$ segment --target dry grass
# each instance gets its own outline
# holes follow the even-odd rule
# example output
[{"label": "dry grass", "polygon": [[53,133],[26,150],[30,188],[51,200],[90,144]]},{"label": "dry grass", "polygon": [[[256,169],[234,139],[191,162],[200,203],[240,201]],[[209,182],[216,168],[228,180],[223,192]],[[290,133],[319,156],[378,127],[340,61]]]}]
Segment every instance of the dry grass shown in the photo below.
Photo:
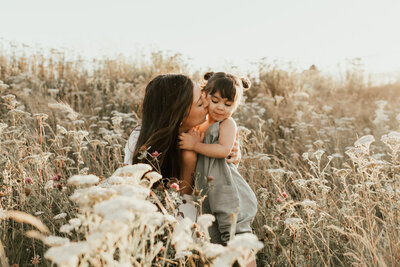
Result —
[{"label": "dry grass", "polygon": [[[356,70],[349,71],[342,82],[323,75],[318,70],[298,71],[284,71],[276,67],[260,64],[259,73],[251,74],[253,87],[246,95],[246,102],[235,115],[239,125],[250,130],[247,136],[243,130],[241,172],[256,193],[259,201],[259,211],[253,226],[257,235],[266,247],[258,253],[258,265],[283,266],[396,266],[400,257],[399,234],[399,163],[397,138],[380,140],[391,131],[400,131],[399,83],[371,87]],[[77,206],[69,198],[74,189],[65,180],[73,175],[94,174],[101,178],[108,177],[122,164],[123,148],[130,132],[137,123],[140,116],[138,111],[145,85],[156,74],[170,72],[185,72],[189,69],[179,56],[156,53],[146,61],[130,62],[123,58],[92,62],[89,67],[81,60],[68,61],[63,53],[55,51],[48,55],[0,55],[0,192],[2,209],[23,211],[40,219],[52,233],[60,234],[59,228],[80,213]],[[33,226],[2,217],[0,237],[10,264],[18,263],[24,267],[40,256],[39,266],[51,265],[43,256],[47,248],[42,242],[24,236]],[[361,136],[373,135],[376,141],[371,144],[354,144]],[[70,240],[79,240],[82,236],[76,235]]]}]

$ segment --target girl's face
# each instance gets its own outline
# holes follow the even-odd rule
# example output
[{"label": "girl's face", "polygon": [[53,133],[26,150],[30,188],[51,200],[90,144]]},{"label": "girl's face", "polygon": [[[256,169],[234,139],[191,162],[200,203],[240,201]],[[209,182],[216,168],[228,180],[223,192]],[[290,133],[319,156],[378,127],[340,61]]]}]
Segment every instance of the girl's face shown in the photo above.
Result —
[{"label": "girl's face", "polygon": [[219,92],[217,92],[212,95],[210,94],[207,95],[208,104],[209,120],[212,120],[212,122],[220,121],[226,119],[231,116],[234,111],[235,110],[237,105],[236,104],[237,100],[235,101],[231,101],[226,98],[222,98]]},{"label": "girl's face", "polygon": [[199,125],[202,123],[206,120],[206,116],[208,112],[208,104],[207,100],[202,93],[200,87],[196,84],[194,84],[193,101],[191,108],[188,115],[182,122],[182,123],[179,130],[183,132],[188,130],[195,126]]}]

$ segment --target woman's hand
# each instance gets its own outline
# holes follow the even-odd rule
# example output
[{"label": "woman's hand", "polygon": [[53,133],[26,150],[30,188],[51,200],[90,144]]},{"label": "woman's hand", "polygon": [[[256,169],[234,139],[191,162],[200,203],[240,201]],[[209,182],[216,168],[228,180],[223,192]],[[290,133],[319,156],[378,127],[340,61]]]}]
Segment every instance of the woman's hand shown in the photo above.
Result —
[{"label": "woman's hand", "polygon": [[183,133],[179,135],[180,142],[179,140],[178,144],[180,149],[187,150],[194,150],[196,143],[202,142],[202,141],[204,138],[204,133],[200,133],[200,131],[196,128],[192,128],[192,129],[187,132],[189,133]]},{"label": "woman's hand", "polygon": [[241,159],[241,153],[240,149],[239,142],[238,140],[235,140],[234,145],[228,158],[226,159],[227,163],[234,163],[232,164],[238,165]]}]

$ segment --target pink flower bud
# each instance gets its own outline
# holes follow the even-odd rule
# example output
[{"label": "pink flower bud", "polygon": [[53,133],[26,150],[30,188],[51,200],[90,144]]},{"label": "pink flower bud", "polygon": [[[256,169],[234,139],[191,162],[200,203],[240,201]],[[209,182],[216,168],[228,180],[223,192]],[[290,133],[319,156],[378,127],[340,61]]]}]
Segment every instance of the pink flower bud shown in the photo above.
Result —
[{"label": "pink flower bud", "polygon": [[282,196],[285,200],[288,196],[287,194],[284,190],[284,192],[282,192]]},{"label": "pink flower bud", "polygon": [[170,187],[170,188],[176,190],[174,191],[179,191],[179,185],[176,183],[172,183]]},{"label": "pink flower bud", "polygon": [[152,157],[156,158],[160,155],[158,151],[155,151],[151,153]]},{"label": "pink flower bud", "polygon": [[25,183],[30,183],[28,184],[32,183],[32,179],[30,177],[26,177],[24,180]]},{"label": "pink flower bud", "polygon": [[214,180],[214,177],[213,176],[209,176],[208,179],[209,183],[210,182]]},{"label": "pink flower bud", "polygon": [[59,179],[60,178],[56,175],[51,178],[53,181],[58,181]]},{"label": "pink flower bud", "polygon": [[276,201],[279,203],[283,202],[281,201],[283,200],[279,197],[277,197]]}]

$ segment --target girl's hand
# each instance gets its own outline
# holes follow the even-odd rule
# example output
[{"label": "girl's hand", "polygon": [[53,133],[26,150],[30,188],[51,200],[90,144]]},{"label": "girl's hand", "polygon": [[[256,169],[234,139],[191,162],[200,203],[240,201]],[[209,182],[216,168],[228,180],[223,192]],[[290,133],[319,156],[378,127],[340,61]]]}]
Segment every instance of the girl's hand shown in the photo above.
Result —
[{"label": "girl's hand", "polygon": [[180,142],[178,142],[179,148],[185,150],[194,150],[196,143],[198,143],[202,141],[204,137],[204,134],[201,134],[198,130],[192,129],[187,133],[183,133],[179,135]]},{"label": "girl's hand", "polygon": [[241,153],[239,144],[238,140],[235,140],[234,145],[228,158],[226,159],[227,163],[232,163],[236,165],[240,162],[241,158]]},{"label": "girl's hand", "polygon": [[200,132],[199,127],[195,127],[191,128],[188,132],[189,135],[190,133],[190,135],[198,140],[198,142],[202,142],[204,138],[204,133]]}]

